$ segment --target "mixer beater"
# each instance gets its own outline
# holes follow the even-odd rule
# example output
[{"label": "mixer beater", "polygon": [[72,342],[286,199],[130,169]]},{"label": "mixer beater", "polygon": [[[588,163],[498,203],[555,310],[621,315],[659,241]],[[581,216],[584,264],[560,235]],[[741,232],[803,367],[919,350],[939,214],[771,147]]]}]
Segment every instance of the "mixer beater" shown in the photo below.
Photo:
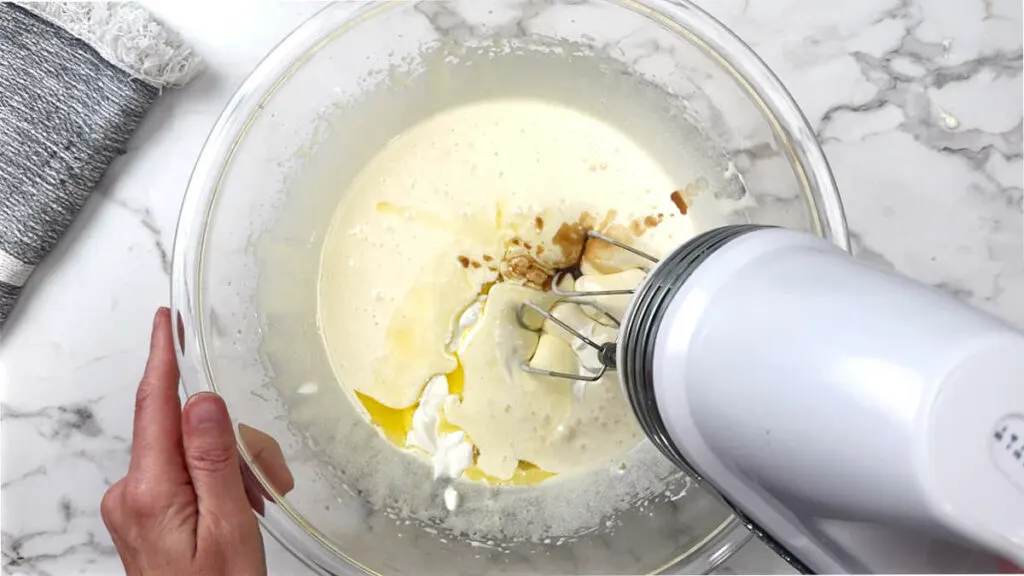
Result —
[{"label": "mixer beater", "polygon": [[[601,379],[608,371],[616,369],[617,342],[598,343],[589,337],[533,302],[525,301],[518,307],[516,316],[518,324],[525,329],[536,332],[542,332],[542,325],[534,325],[528,321],[528,315],[536,315],[554,324],[575,338],[596,351],[601,366],[591,374],[569,373],[538,368],[531,365],[529,359],[523,361],[519,367],[526,372],[545,376],[585,382],[593,382]],[[609,296],[626,296],[634,293],[636,289],[582,291],[561,289],[562,281],[570,272],[562,269],[553,276],[551,287],[551,292],[559,297],[552,305],[564,302],[570,302],[593,311],[595,316],[601,318],[595,320],[617,328],[621,327],[621,320],[600,305],[589,300],[594,297]],[[660,262],[654,256],[604,234],[589,229],[586,233],[586,241],[596,240],[610,244],[642,258],[654,264]]]}]

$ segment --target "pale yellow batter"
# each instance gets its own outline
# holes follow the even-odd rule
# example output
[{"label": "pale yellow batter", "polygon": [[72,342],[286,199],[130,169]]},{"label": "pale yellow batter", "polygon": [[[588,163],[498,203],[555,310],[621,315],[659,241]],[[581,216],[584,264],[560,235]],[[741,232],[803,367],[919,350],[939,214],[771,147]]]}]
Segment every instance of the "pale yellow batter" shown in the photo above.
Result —
[{"label": "pale yellow batter", "polygon": [[[631,138],[597,119],[561,105],[535,100],[489,100],[456,108],[411,127],[386,145],[356,177],[340,203],[324,247],[320,291],[320,321],[331,362],[339,378],[393,443],[421,453],[436,445],[460,454],[472,445],[473,460],[466,477],[497,482],[530,482],[599,467],[636,444],[642,437],[613,374],[586,386],[526,373],[517,367],[525,359],[558,370],[579,371],[595,365],[591,354],[546,325],[544,336],[517,327],[514,311],[525,298],[549,308],[555,302],[544,281],[554,269],[579,261],[572,235],[588,227],[600,229],[659,256],[692,236],[691,224],[669,197],[680,186]],[[583,258],[578,288],[632,286],[644,276],[637,258],[592,242]],[[555,311],[601,340],[614,338],[614,331],[595,322],[576,306],[562,303]],[[447,391],[440,379],[415,419],[426,383],[439,375],[447,379]],[[409,445],[414,420],[433,426],[436,442],[417,432]],[[458,475],[466,466],[440,465],[435,454],[435,469]],[[622,314],[627,298],[605,301],[614,313]]]}]

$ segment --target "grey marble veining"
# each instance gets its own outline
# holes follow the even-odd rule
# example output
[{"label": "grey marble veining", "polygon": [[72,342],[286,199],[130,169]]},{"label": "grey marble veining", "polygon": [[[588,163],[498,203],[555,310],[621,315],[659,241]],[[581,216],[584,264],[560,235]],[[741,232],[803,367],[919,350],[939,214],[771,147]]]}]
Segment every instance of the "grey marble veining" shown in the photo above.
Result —
[{"label": "grey marble veining", "polygon": [[1024,253],[1022,249],[1021,116],[1021,67],[1020,5],[1014,2],[976,2],[948,6],[938,2],[867,2],[854,5],[783,3],[790,18],[774,20],[775,9],[756,3],[708,7],[758,51],[791,90],[819,136],[839,184],[856,253],[869,260],[888,265],[1001,316],[1018,325],[1024,325]]},{"label": "grey marble veining", "polygon": [[[1022,224],[1022,51],[1020,2],[1002,0],[815,2],[804,0],[721,0],[704,6],[756,50],[793,94],[820,138],[840,188],[857,256],[901,271],[992,312],[1018,326],[1024,326],[1024,228]],[[241,12],[228,6],[155,5],[153,10],[187,39],[208,62],[208,73],[185,91],[160,99],[123,156],[115,162],[65,240],[35,272],[0,341],[0,382],[3,386],[2,560],[4,574],[113,574],[122,570],[98,512],[101,494],[127,470],[134,389],[144,361],[152,309],[167,302],[168,260],[179,204],[195,158],[216,116],[244,76],[279,39],[318,8],[315,3],[266,5]],[[745,551],[721,572],[786,571],[767,556]],[[303,568],[275,542],[267,542],[273,574],[298,574]]]}]

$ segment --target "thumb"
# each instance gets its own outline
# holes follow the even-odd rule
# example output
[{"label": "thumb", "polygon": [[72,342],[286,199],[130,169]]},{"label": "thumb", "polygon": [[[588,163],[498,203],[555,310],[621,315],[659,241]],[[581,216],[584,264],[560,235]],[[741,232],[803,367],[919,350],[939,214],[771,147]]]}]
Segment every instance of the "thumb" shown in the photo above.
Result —
[{"label": "thumb", "polygon": [[204,515],[211,515],[225,521],[235,520],[239,514],[250,515],[248,502],[240,470],[232,424],[223,399],[214,393],[204,392],[190,397],[184,408],[182,430],[183,449],[186,465],[195,491],[201,523]]}]

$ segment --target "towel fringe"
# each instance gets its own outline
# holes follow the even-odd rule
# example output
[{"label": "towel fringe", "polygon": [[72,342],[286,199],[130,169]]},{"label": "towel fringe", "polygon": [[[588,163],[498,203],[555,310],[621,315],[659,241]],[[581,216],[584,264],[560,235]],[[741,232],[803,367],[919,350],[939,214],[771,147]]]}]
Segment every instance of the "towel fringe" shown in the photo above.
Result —
[{"label": "towel fringe", "polygon": [[134,77],[159,89],[167,87],[182,87],[198,74],[201,66],[200,59],[178,35],[158,22],[150,12],[135,2],[17,2],[20,7],[64,29],[96,50],[103,58]]}]

